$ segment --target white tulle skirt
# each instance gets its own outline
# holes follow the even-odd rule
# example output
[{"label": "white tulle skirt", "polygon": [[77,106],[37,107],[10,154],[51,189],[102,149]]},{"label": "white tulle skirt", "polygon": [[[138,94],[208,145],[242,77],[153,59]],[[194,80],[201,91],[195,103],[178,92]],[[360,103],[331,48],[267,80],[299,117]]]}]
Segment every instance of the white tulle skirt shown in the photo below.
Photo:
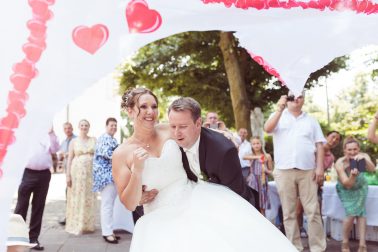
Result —
[{"label": "white tulle skirt", "polygon": [[203,182],[198,184],[191,184],[191,191],[177,202],[157,208],[139,219],[134,230],[130,252],[242,252],[246,251],[267,252],[275,252],[298,251],[279,230],[246,201],[234,192],[223,186]]}]

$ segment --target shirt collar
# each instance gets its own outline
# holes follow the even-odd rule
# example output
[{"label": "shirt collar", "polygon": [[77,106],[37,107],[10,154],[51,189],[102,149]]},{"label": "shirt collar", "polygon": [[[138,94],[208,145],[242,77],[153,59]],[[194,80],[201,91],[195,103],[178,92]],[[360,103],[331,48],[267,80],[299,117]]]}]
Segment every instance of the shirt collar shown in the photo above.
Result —
[{"label": "shirt collar", "polygon": [[183,148],[185,152],[190,152],[194,154],[197,154],[198,152],[200,140],[200,135],[197,140],[192,146],[193,147],[187,148]]},{"label": "shirt collar", "polygon": [[297,117],[295,117],[292,113],[291,114],[287,108],[283,111],[283,112],[288,115],[289,115],[294,118],[298,119],[299,118],[304,117],[308,114],[306,112],[302,110],[300,115]]}]

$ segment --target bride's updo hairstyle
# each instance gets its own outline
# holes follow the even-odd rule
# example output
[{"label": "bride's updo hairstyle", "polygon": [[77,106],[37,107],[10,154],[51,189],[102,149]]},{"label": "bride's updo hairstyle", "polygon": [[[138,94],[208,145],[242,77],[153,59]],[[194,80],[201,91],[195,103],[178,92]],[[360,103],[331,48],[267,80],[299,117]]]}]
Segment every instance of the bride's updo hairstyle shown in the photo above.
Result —
[{"label": "bride's updo hairstyle", "polygon": [[131,88],[129,89],[123,94],[121,103],[121,107],[123,110],[127,110],[129,108],[131,109],[135,107],[133,106],[137,106],[138,110],[140,109],[139,106],[139,99],[142,95],[147,94],[148,94],[154,97],[155,100],[157,105],[158,105],[158,100],[156,96],[153,92],[146,88],[140,87],[136,88]]}]

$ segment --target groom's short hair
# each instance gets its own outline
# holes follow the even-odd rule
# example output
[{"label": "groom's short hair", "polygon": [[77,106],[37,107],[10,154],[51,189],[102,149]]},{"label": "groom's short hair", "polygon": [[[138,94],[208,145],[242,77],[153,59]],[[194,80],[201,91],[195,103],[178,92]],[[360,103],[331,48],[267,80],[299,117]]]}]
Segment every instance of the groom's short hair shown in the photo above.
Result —
[{"label": "groom's short hair", "polygon": [[178,112],[187,110],[191,112],[191,115],[194,122],[196,122],[201,116],[201,107],[199,103],[194,99],[190,97],[181,97],[172,102],[173,103],[169,106],[168,113],[169,114],[171,110]]}]

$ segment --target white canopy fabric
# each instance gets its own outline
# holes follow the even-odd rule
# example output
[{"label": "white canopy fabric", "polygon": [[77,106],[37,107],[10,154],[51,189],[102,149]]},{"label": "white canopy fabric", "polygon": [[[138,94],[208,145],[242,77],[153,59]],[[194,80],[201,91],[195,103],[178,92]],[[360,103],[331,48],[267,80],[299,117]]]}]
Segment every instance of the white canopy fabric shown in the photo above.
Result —
[{"label": "white canopy fabric", "polygon": [[51,124],[53,115],[72,99],[80,94],[93,83],[113,70],[119,64],[141,47],[151,42],[180,32],[213,30],[234,31],[240,42],[253,55],[262,57],[267,67],[273,68],[270,72],[276,72],[291,90],[299,95],[310,73],[322,67],[336,57],[347,54],[353,50],[367,45],[378,44],[378,5],[375,1],[337,0],[289,1],[267,0],[132,0],[123,1],[83,0],[79,1],[71,0],[58,1],[52,0],[5,0],[0,3],[0,147],[0,200],[2,206],[0,210],[0,252],[5,250],[6,227],[12,199],[22,176],[24,167],[36,141],[46,132]]}]

